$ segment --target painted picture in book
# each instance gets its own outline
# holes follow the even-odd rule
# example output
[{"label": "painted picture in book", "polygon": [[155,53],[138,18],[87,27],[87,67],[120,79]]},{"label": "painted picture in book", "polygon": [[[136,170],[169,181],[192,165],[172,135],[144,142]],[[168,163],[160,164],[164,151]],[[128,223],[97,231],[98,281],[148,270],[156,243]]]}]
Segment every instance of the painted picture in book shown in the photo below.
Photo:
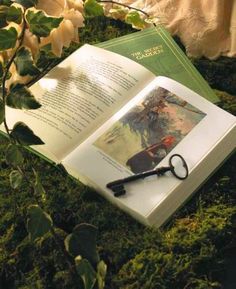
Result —
[{"label": "painted picture in book", "polygon": [[161,87],[157,87],[148,94],[141,102],[137,104],[116,122],[108,131],[98,138],[94,144],[98,148],[104,152],[115,160],[129,169],[134,173],[138,173],[153,169],[200,121],[204,118],[205,114],[176,95]]}]

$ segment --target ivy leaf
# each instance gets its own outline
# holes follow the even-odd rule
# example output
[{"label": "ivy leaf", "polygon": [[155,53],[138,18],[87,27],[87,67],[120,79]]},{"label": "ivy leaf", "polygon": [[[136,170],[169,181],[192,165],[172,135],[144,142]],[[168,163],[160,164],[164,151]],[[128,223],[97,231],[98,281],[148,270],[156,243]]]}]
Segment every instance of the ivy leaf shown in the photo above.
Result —
[{"label": "ivy leaf", "polygon": [[40,53],[44,55],[47,59],[49,62],[52,58],[53,59],[57,58],[53,52],[52,51],[52,45],[53,44],[49,43],[41,47],[40,48]]},{"label": "ivy leaf", "polygon": [[141,18],[140,14],[136,11],[132,11],[128,13],[125,18],[125,22],[132,25],[132,27],[139,29],[141,29],[145,28],[146,24],[144,20]]},{"label": "ivy leaf", "polygon": [[96,273],[92,266],[91,265],[88,260],[84,259],[83,259],[79,256],[78,255],[75,259],[76,270],[80,276],[84,284],[84,289],[91,289],[94,287],[96,280]]},{"label": "ivy leaf", "polygon": [[13,84],[11,87],[9,94],[7,95],[6,102],[7,105],[13,108],[20,109],[37,109],[42,106],[41,105],[35,98],[28,88],[22,84],[18,83],[17,84]]},{"label": "ivy leaf", "polygon": [[37,205],[30,205],[28,208],[28,213],[29,217],[27,220],[27,232],[28,230],[30,240],[33,241],[44,236],[45,234],[49,232],[53,225],[52,218]]},{"label": "ivy leaf", "polygon": [[30,31],[34,34],[39,37],[47,37],[50,33],[52,29],[57,28],[63,19],[62,17],[60,18],[46,16],[46,15],[43,11],[39,11],[35,12],[30,10],[29,9],[26,15],[27,23],[28,21]]},{"label": "ivy leaf", "polygon": [[20,185],[22,182],[23,177],[21,173],[17,170],[13,170],[10,174],[10,184],[13,189],[15,189],[20,186]]},{"label": "ivy leaf", "polygon": [[12,4],[12,0],[0,0],[0,5],[4,5],[9,6]]},{"label": "ivy leaf", "polygon": [[30,75],[33,76],[37,75],[41,72],[40,71],[34,64],[32,56],[29,50],[24,47],[21,47],[17,53],[15,58],[14,62],[16,66],[17,72],[22,76]]},{"label": "ivy leaf", "polygon": [[109,10],[109,16],[110,14],[112,18],[122,20],[120,21],[124,20],[127,14],[128,12],[129,14],[129,9],[127,7],[123,7],[116,5],[118,6],[113,6],[115,7]]},{"label": "ivy leaf", "polygon": [[0,98],[0,124],[4,121],[5,117],[5,107],[3,102]]},{"label": "ivy leaf", "polygon": [[46,193],[44,188],[41,182],[39,175],[35,170],[34,172],[35,178],[34,191],[35,195],[40,196],[43,202],[47,201],[46,200]]},{"label": "ivy leaf", "polygon": [[95,0],[86,0],[84,3],[84,9],[85,15],[90,16],[100,16],[104,15],[103,7]]},{"label": "ivy leaf", "polygon": [[24,158],[22,154],[17,145],[11,144],[7,147],[5,156],[6,158],[6,162],[11,165],[13,166],[17,166],[22,164],[24,162]]},{"label": "ivy leaf", "polygon": [[97,264],[98,260],[99,262],[99,257],[96,249],[96,245],[97,229],[96,227],[90,224],[83,223],[78,225],[74,228],[72,233],[67,236],[64,242],[66,250],[73,256],[75,257],[79,255],[88,260],[93,264]]},{"label": "ivy leaf", "polygon": [[45,68],[46,67],[56,59],[58,59],[58,58],[52,51],[52,46],[50,42],[49,44],[45,45],[40,48],[40,53],[37,59],[36,65],[39,69],[44,70]]},{"label": "ivy leaf", "polygon": [[37,5],[38,4],[38,0],[15,0],[14,2],[18,3],[19,4],[20,4],[26,8],[32,7]]},{"label": "ivy leaf", "polygon": [[9,7],[7,14],[6,20],[9,22],[14,22],[18,24],[20,24],[22,21],[22,12],[21,8],[18,8],[14,6],[10,6],[12,7]]},{"label": "ivy leaf", "polygon": [[4,5],[0,5],[0,26],[1,28],[7,26],[7,22],[6,21],[8,20],[6,20],[9,7],[8,7]]},{"label": "ivy leaf", "polygon": [[0,29],[0,51],[9,49],[15,47],[15,46],[17,39],[17,32],[15,28],[13,27],[11,27],[11,28],[7,30],[8,29]]},{"label": "ivy leaf", "polygon": [[107,271],[107,266],[104,262],[104,261],[101,260],[98,264],[97,267],[97,277],[98,285],[98,289],[103,289],[105,286],[105,278]]},{"label": "ivy leaf", "polygon": [[10,136],[17,140],[20,144],[25,145],[40,145],[45,143],[39,138],[39,137],[35,135],[31,129],[25,124],[22,122],[17,122],[14,126],[12,132],[11,130]]}]

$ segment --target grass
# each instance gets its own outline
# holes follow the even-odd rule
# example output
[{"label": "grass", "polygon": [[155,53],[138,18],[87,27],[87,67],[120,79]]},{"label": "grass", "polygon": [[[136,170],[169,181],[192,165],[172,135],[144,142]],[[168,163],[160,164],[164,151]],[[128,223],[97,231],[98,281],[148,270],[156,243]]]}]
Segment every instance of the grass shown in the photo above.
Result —
[{"label": "grass", "polygon": [[[235,190],[236,160],[235,156],[231,156],[224,164],[204,185],[185,206],[178,211],[165,226],[159,230],[145,227],[138,223],[103,199],[95,192],[79,183],[74,182],[59,169],[29,153],[25,152],[29,164],[27,173],[31,177],[30,162],[39,173],[47,193],[46,201],[43,205],[45,210],[50,213],[57,228],[58,235],[62,238],[76,225],[83,222],[90,223],[98,227],[98,236],[97,245],[101,258],[106,262],[108,269],[105,289],[161,289],[224,288],[228,289],[235,288],[236,282],[232,268],[236,265],[233,258],[236,254],[235,238],[236,194]],[[19,190],[13,191],[10,187],[8,179],[10,169],[4,161],[4,152],[6,145],[6,140],[1,136],[0,146],[0,210],[0,289],[29,289],[38,288],[49,289],[54,288],[59,289],[72,288],[74,280],[70,279],[63,258],[55,248],[54,240],[48,235],[36,244],[31,243],[27,237],[24,214],[27,206],[33,202],[31,192],[25,182]],[[117,21],[110,21],[103,18],[99,18],[89,22],[87,28],[80,33],[82,42],[94,43],[132,32],[131,28]],[[235,98],[224,92],[217,92],[221,99],[220,106],[235,114]],[[204,62],[203,75],[209,75],[213,68],[211,61],[208,67]],[[65,56],[71,52],[67,50]]]}]

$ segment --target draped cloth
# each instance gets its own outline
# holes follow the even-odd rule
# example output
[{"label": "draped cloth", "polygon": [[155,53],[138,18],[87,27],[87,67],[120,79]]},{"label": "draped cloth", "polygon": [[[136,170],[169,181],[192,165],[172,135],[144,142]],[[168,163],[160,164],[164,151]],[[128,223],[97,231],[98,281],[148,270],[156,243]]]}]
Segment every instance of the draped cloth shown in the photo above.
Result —
[{"label": "draped cloth", "polygon": [[210,59],[214,59],[222,55],[232,57],[236,57],[236,0],[133,0],[118,0],[117,2],[123,3],[143,10],[153,16],[158,17],[161,23],[164,24],[171,34],[179,36],[186,49],[188,56],[193,57],[199,57],[204,56]]}]

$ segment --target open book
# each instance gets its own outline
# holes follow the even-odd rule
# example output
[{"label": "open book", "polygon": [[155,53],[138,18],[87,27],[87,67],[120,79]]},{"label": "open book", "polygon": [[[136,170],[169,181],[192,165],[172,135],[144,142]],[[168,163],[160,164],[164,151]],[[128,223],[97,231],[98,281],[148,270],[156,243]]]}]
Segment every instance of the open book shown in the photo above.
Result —
[{"label": "open book", "polygon": [[[44,141],[46,145],[34,146],[33,149],[56,163],[62,163],[71,176],[93,187],[112,202],[145,224],[160,226],[206,179],[213,171],[233,150],[236,144],[236,118],[177,82],[165,77],[158,77],[141,65],[128,58],[106,50],[88,45],[84,45],[32,86],[31,90],[43,106],[37,110],[21,111],[9,108],[6,112],[9,127],[13,127],[14,123],[20,120],[24,122]],[[153,169],[156,167],[168,165],[168,158],[175,153],[181,154],[187,162],[190,174],[187,179],[182,181],[167,173],[163,176],[146,178],[125,185],[126,194],[118,198],[105,185],[111,181],[129,176],[135,173]]]}]

